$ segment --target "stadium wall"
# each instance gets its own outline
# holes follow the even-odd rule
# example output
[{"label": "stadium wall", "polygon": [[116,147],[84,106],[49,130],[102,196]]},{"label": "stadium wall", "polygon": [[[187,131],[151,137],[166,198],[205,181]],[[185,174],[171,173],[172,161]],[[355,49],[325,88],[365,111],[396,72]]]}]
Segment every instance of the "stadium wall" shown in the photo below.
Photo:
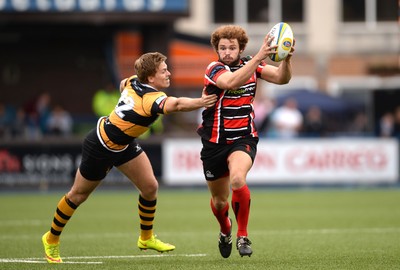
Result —
[{"label": "stadium wall", "polygon": [[[47,142],[22,142],[2,144],[0,141],[0,191],[15,190],[30,190],[35,189],[46,190],[63,188],[72,184],[77,169],[81,158],[81,142],[76,141],[66,142],[47,140]],[[143,144],[142,147],[146,152],[152,163],[154,172],[157,178],[162,178],[161,167],[161,144]],[[129,180],[114,168],[109,173],[101,186],[114,187],[129,184]]]},{"label": "stadium wall", "polygon": [[[316,139],[310,140],[300,139],[287,141],[283,140],[260,140],[257,157],[248,178],[248,184],[255,185],[361,185],[377,184],[394,185],[399,183],[399,144],[397,140],[391,139],[375,139],[342,138],[338,139]],[[37,189],[44,190],[62,188],[71,184],[80,161],[81,142],[64,143],[57,142],[37,143],[30,143],[0,144],[0,190],[14,190]],[[151,161],[156,176],[164,186],[204,186],[204,180],[201,163],[199,156],[201,145],[198,139],[167,139],[160,143],[140,143]],[[114,168],[103,182],[103,186],[114,187],[130,184],[128,180]]]}]

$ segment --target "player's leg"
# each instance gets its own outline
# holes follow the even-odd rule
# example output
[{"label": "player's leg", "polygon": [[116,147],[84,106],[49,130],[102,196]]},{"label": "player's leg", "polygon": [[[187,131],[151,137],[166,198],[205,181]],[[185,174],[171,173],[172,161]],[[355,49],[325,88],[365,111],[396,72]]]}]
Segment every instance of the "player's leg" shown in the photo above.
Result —
[{"label": "player's leg", "polygon": [[243,151],[235,151],[228,156],[228,165],[230,173],[230,181],[232,188],[232,208],[234,212],[238,226],[237,235],[237,247],[241,256],[245,255],[250,256],[252,253],[251,246],[251,241],[246,237],[248,236],[247,227],[249,218],[251,197],[250,195],[250,191],[246,183],[246,177],[252,165],[252,160],[250,156]]},{"label": "player's leg", "polygon": [[232,239],[231,235],[232,223],[231,219],[229,217],[229,205],[228,201],[230,192],[229,177],[230,176],[226,176],[212,181],[207,181],[208,187],[211,194],[211,199],[210,204],[212,211],[218,222],[220,226],[219,242],[218,244],[221,256],[227,258],[230,256],[232,247]]},{"label": "player's leg", "polygon": [[98,185],[101,181],[89,181],[83,177],[78,169],[75,179],[74,183],[70,191],[64,196],[60,200],[57,205],[56,211],[55,211],[50,231],[46,232],[42,237],[42,241],[45,249],[46,258],[49,263],[61,263],[62,261],[59,250],[60,235],[68,222],[74,213],[78,206],[86,200],[91,193]]},{"label": "player's leg", "polygon": [[153,227],[157,203],[158,183],[154,175],[152,167],[147,155],[142,151],[138,156],[119,166],[117,168],[129,178],[139,191],[138,210],[139,212],[141,232],[138,241],[138,247],[141,249],[153,249],[161,252],[175,250],[175,246],[161,241],[155,238],[153,231]]},{"label": "player's leg", "polygon": [[231,229],[231,225],[228,217],[229,205],[228,201],[230,192],[229,176],[225,176],[216,180],[208,181],[207,182],[208,187],[211,194],[211,198],[210,205],[213,213],[220,225],[221,232],[225,234],[229,233]]}]

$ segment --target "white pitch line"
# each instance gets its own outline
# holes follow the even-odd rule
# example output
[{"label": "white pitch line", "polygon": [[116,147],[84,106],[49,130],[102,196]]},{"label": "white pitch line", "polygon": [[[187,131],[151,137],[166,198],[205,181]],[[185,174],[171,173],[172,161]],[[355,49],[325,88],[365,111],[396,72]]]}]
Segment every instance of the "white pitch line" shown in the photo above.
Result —
[{"label": "white pitch line", "polygon": [[47,223],[46,222],[45,220],[1,220],[0,223],[0,227],[13,226],[11,227],[28,226],[40,226]]},{"label": "white pitch line", "polygon": [[320,229],[304,229],[282,230],[276,230],[254,231],[250,233],[258,235],[264,234],[275,235],[279,235],[298,234],[296,235],[305,234],[357,234],[362,233],[367,234],[371,234],[394,233],[400,233],[400,228],[324,228]]},{"label": "white pitch line", "polygon": [[[43,264],[47,264],[47,260],[46,262],[45,259],[38,259],[40,258],[34,259],[17,259],[13,258],[15,259],[0,259],[0,263],[28,263]],[[63,264],[101,264],[104,262],[83,262],[65,261],[67,262],[63,262]]]},{"label": "white pitch line", "polygon": [[[175,257],[203,257],[208,255],[206,254],[160,254],[158,255],[123,255],[101,256],[79,256],[63,257],[63,259],[67,261],[63,261],[63,264],[102,264],[102,261],[68,261],[69,260],[103,259],[122,259],[145,258],[152,258]],[[44,258],[0,258],[0,263],[30,263],[47,264]]]}]

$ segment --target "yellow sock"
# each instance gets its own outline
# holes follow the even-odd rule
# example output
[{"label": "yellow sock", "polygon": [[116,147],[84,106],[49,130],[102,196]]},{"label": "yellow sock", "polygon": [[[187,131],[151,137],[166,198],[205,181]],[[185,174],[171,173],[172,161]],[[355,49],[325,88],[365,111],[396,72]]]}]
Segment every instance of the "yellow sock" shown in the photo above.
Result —
[{"label": "yellow sock", "polygon": [[50,244],[54,244],[59,242],[60,235],[65,226],[73,214],[77,207],[77,206],[70,201],[69,200],[65,194],[58,203],[57,208],[54,215],[53,221],[51,227],[50,233],[48,234],[47,241]]},{"label": "yellow sock", "polygon": [[155,215],[156,207],[156,200],[152,201],[148,201],[143,198],[139,195],[138,207],[139,211],[140,223],[140,228],[141,230],[140,237],[142,240],[146,240],[150,239],[153,234],[153,223]]}]

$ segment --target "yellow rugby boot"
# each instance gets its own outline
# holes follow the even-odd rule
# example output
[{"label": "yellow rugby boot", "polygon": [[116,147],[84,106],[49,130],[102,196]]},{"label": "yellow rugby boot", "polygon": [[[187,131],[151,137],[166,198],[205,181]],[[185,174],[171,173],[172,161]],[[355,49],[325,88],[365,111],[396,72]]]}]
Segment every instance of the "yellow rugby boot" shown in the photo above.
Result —
[{"label": "yellow rugby boot", "polygon": [[151,238],[147,240],[142,240],[139,235],[139,238],[137,244],[139,248],[139,249],[143,250],[152,249],[162,253],[162,252],[166,252],[171,251],[175,249],[175,246],[168,243],[165,243],[158,239],[153,234]]},{"label": "yellow rugby boot", "polygon": [[42,241],[44,248],[45,252],[45,256],[48,263],[62,263],[62,260],[60,256],[59,246],[59,242],[58,244],[48,244],[47,241],[47,235],[51,232],[47,231],[42,237]]}]

